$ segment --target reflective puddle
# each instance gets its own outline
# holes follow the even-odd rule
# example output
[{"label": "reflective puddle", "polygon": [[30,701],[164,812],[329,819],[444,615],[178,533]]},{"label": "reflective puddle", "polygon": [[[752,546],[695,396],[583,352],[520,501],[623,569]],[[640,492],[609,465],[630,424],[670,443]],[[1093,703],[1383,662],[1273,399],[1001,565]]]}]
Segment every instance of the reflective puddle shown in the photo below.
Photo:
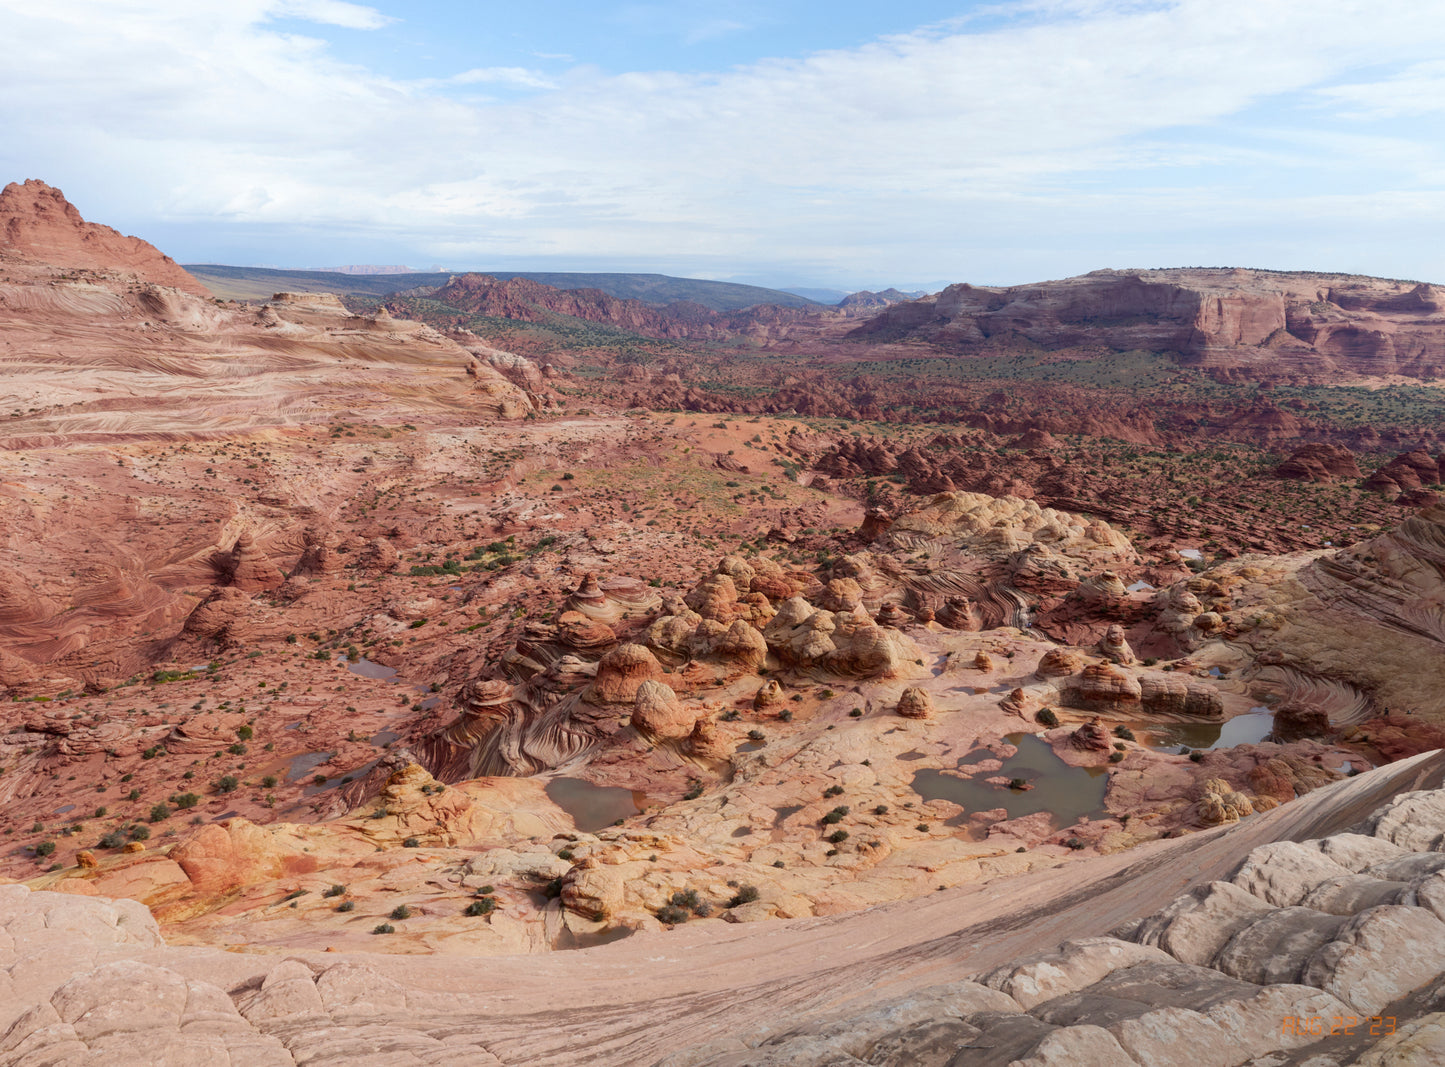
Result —
[{"label": "reflective puddle", "polygon": [[923,769],[915,773],[911,787],[925,800],[943,799],[961,805],[965,813],[947,821],[951,826],[965,823],[969,814],[1003,808],[1010,819],[1043,811],[1053,813],[1057,826],[1068,826],[1086,816],[1104,815],[1104,796],[1108,781],[1107,769],[1101,767],[1085,768],[1071,767],[1058,757],[1048,745],[1032,734],[1014,734],[1005,739],[1019,748],[1017,754],[1002,761],[1002,769],[987,777],[1022,778],[1034,787],[1028,791],[987,784],[982,778],[970,779],[959,778],[935,769]]},{"label": "reflective puddle", "polygon": [[296,781],[312,772],[315,768],[325,763],[335,755],[334,751],[303,753],[292,759],[286,772],[286,781]]},{"label": "reflective puddle", "polygon": [[593,832],[641,812],[646,803],[646,794],[619,787],[598,786],[581,779],[564,777],[550,780],[545,787],[546,796],[569,814],[580,831]]},{"label": "reflective puddle", "polygon": [[1223,723],[1166,723],[1131,724],[1131,728],[1148,747],[1157,751],[1178,752],[1183,749],[1200,750],[1221,749],[1243,744],[1255,744],[1263,741],[1273,728],[1273,713],[1265,707],[1254,707],[1250,712],[1237,716]]},{"label": "reflective puddle", "polygon": [[303,790],[303,796],[312,796],[318,793],[345,785],[368,774],[378,764],[379,758],[344,774],[329,777],[322,783],[311,782]]}]

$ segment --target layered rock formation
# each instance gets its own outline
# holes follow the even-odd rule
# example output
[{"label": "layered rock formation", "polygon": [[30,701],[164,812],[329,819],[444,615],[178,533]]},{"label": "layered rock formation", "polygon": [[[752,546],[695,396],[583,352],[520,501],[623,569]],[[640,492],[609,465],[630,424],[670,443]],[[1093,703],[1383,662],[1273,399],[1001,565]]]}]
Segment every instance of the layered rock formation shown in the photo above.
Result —
[{"label": "layered rock formation", "polygon": [[1097,271],[1078,277],[1001,289],[959,284],[920,300],[893,305],[851,334],[864,339],[922,338],[953,347],[1006,346],[1013,338],[1050,349],[1099,344],[1120,350],[1167,350],[1212,366],[1251,363],[1264,357],[1311,369],[1314,373],[1403,374],[1425,378],[1445,374],[1445,303],[1437,286],[1351,276],[1224,269],[1184,269],[1152,271]]},{"label": "layered rock formation", "polygon": [[33,178],[22,183],[12,182],[0,190],[0,256],[20,258],[63,267],[125,272],[154,284],[176,288],[200,297],[210,297],[209,291],[174,261],[141,238],[125,236],[108,226],[85,221],[61,191]]}]

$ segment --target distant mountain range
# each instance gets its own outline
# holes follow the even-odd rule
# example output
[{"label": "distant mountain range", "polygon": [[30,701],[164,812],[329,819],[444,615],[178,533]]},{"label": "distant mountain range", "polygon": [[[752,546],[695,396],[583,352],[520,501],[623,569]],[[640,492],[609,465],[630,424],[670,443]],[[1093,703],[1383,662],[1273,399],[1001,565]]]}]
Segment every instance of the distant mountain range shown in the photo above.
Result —
[{"label": "distant mountain range", "polygon": [[[757,286],[654,274],[523,272],[479,272],[502,281],[521,278],[559,289],[596,289],[614,297],[661,306],[685,300],[716,311],[727,312],[763,304],[801,308],[818,306],[818,302],[791,292]],[[415,288],[444,286],[463,272],[409,272],[392,274],[289,270],[196,263],[185,268],[220,297],[247,300],[263,300],[280,291],[304,291],[375,297]]]}]

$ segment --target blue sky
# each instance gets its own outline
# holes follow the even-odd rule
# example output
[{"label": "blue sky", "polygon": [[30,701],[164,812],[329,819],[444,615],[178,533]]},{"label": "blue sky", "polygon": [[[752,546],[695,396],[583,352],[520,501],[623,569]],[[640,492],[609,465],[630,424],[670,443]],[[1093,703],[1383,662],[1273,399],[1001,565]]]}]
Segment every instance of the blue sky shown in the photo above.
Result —
[{"label": "blue sky", "polygon": [[545,0],[529,4],[315,0],[0,0],[0,38],[9,42],[0,88],[8,128],[0,143],[0,179],[42,178],[61,187],[88,217],[146,237],[180,260],[302,267],[385,262],[459,269],[646,270],[782,285],[934,287],[952,281],[1005,284],[1125,266],[1230,265],[1350,271],[1445,281],[1445,0],[1031,0],[1002,3],[579,3]]}]

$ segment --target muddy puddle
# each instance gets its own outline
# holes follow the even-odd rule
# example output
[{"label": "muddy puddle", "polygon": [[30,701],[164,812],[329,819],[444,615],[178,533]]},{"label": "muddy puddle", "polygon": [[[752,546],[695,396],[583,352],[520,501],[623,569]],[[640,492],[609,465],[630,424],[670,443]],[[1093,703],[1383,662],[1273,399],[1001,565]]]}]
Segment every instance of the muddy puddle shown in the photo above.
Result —
[{"label": "muddy puddle", "polygon": [[334,751],[317,752],[305,753],[292,758],[286,772],[286,780],[291,783],[308,775],[317,767],[327,762],[335,755]]},{"label": "muddy puddle", "polygon": [[945,799],[965,808],[964,814],[948,820],[949,825],[964,825],[971,813],[1002,808],[1013,818],[1045,811],[1053,813],[1056,826],[1068,826],[1085,816],[1104,815],[1104,795],[1109,781],[1106,768],[1073,768],[1058,757],[1048,745],[1032,734],[1013,734],[1004,739],[1019,748],[1017,754],[1002,761],[1002,769],[986,777],[1021,778],[1034,787],[1025,791],[988,784],[982,777],[970,779],[956,777],[935,769],[921,769],[913,775],[912,788],[925,800]]},{"label": "muddy puddle", "polygon": [[1157,751],[1178,752],[1184,749],[1203,750],[1228,748],[1243,744],[1254,744],[1263,741],[1273,728],[1273,713],[1265,707],[1254,707],[1247,713],[1236,716],[1223,723],[1166,723],[1130,724],[1130,727],[1146,746]]},{"label": "muddy puddle", "polygon": [[369,679],[386,681],[399,682],[396,669],[367,659],[363,657],[353,662],[348,660],[344,656],[340,656],[337,661],[345,663],[348,671]]},{"label": "muddy puddle", "polygon": [[641,812],[646,803],[646,794],[619,787],[602,787],[581,779],[564,777],[550,780],[545,787],[547,797],[569,814],[580,831],[593,832]]}]

